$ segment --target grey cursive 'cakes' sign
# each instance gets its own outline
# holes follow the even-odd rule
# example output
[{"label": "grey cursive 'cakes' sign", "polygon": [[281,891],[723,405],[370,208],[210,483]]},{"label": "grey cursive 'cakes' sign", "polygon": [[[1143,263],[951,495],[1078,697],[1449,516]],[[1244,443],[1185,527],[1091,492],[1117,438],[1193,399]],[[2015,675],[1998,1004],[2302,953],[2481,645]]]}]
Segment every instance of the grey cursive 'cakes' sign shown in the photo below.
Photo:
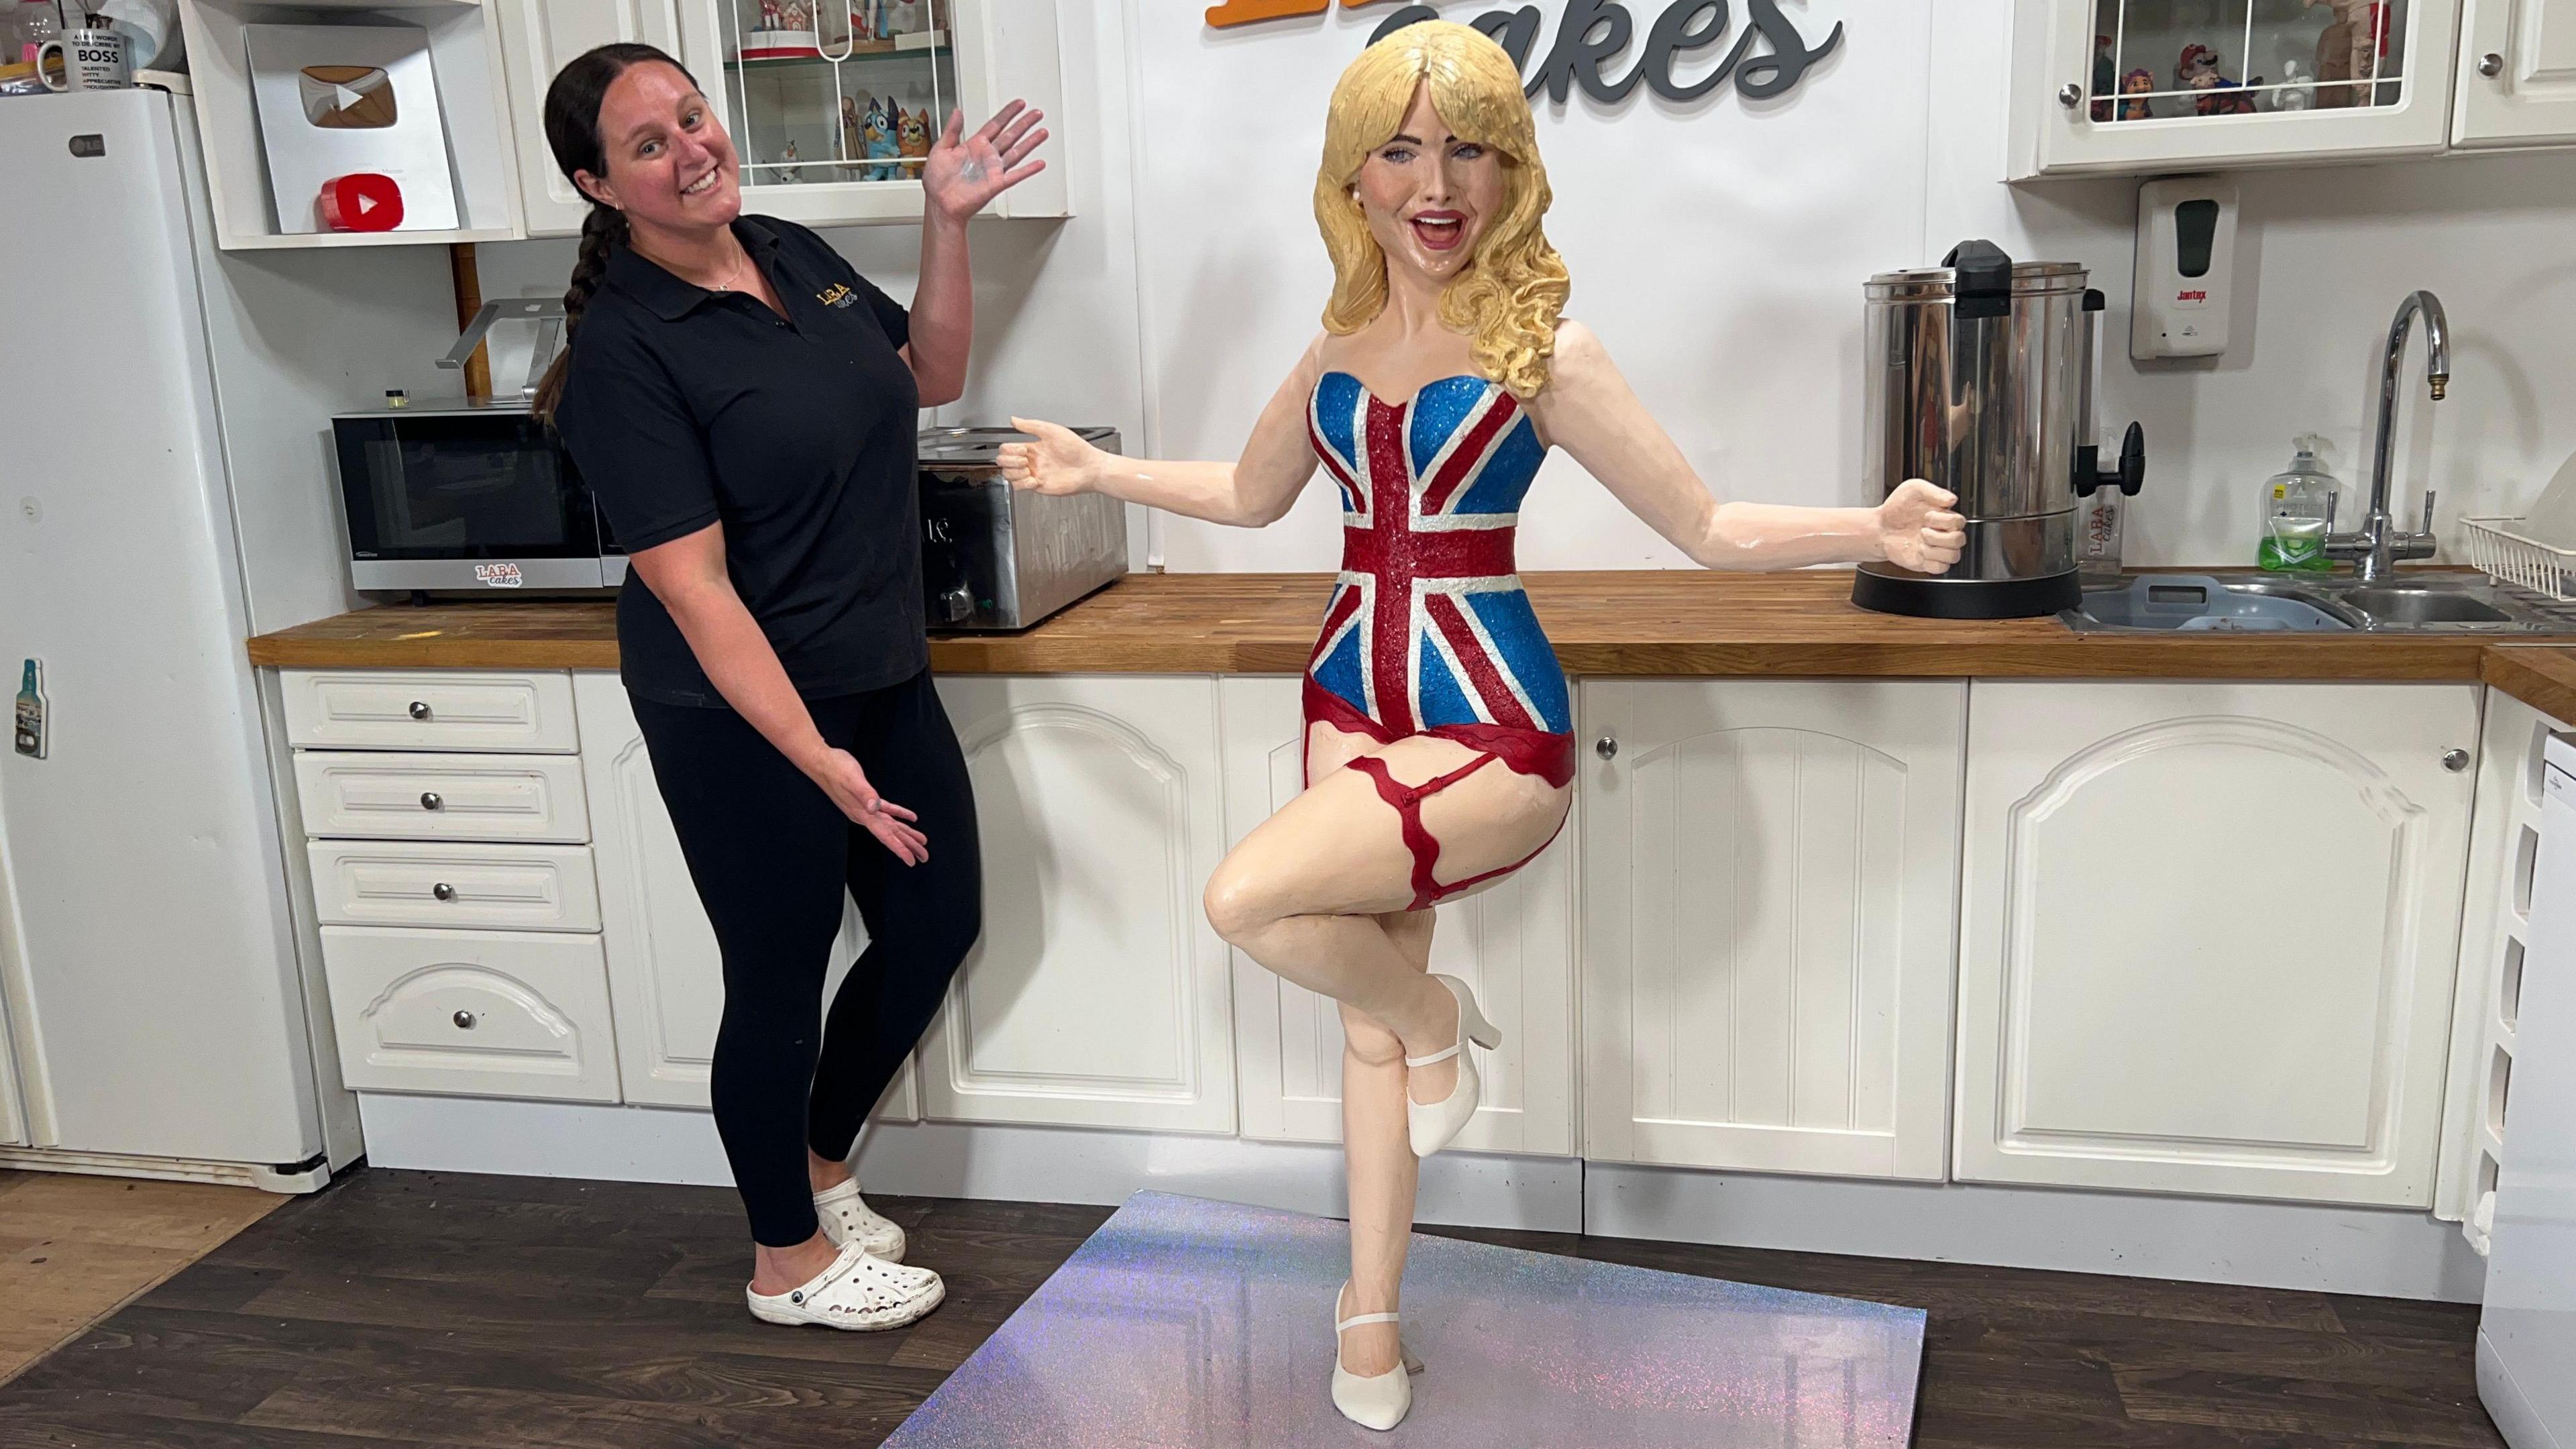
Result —
[{"label": "grey cursive 'cakes' sign", "polygon": [[[1845,28],[1839,20],[1814,44],[1774,0],[1745,0],[1741,26],[1731,0],[1669,0],[1651,22],[1643,23],[1623,0],[1553,0],[1556,22],[1545,50],[1538,45],[1547,17],[1536,3],[1489,10],[1467,22],[1498,41],[1527,74],[1527,91],[1563,103],[1577,87],[1597,102],[1622,101],[1641,84],[1666,101],[1692,101],[1708,95],[1729,82],[1747,99],[1780,97],[1798,85],[1810,68],[1840,46]],[[1205,12],[1208,25],[1220,28],[1325,13],[1335,0],[1223,0]],[[1368,38],[1372,41],[1416,21],[1442,17],[1430,4],[1406,4],[1390,13]],[[1678,69],[1684,60],[1709,67],[1685,79]],[[1376,0],[1339,0],[1345,9]]]}]

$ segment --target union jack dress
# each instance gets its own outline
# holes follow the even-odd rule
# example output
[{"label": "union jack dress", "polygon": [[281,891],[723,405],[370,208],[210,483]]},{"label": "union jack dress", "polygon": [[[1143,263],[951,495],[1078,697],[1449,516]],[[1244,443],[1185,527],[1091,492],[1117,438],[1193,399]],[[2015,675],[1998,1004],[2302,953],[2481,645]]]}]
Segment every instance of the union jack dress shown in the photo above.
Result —
[{"label": "union jack dress", "polygon": [[1377,398],[1349,373],[1328,370],[1315,387],[1308,418],[1312,446],[1340,491],[1344,517],[1344,561],[1303,681],[1304,716],[1385,743],[1420,733],[1457,739],[1480,752],[1473,764],[1419,787],[1396,786],[1374,758],[1354,760],[1403,815],[1416,858],[1417,909],[1474,882],[1435,886],[1429,880],[1437,845],[1419,831],[1418,800],[1494,759],[1562,787],[1573,775],[1574,752],[1568,683],[1517,576],[1514,549],[1518,509],[1547,451],[1520,402],[1498,383],[1465,374],[1433,381],[1400,405]]}]

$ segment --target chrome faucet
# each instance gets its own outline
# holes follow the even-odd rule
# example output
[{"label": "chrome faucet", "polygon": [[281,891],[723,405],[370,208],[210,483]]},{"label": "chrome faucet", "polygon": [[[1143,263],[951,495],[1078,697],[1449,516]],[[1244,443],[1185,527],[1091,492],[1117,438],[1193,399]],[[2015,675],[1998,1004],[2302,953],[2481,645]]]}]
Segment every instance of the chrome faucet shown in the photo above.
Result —
[{"label": "chrome faucet", "polygon": [[2329,534],[2324,546],[2327,557],[2354,561],[2356,581],[2366,584],[2384,582],[2396,561],[2432,557],[2436,544],[2432,522],[2436,491],[2426,488],[2419,531],[2397,531],[2388,507],[2399,372],[2412,321],[2419,312],[2423,317],[2428,348],[2428,383],[2432,401],[2444,400],[2449,376],[2446,315],[2438,299],[2429,291],[2417,290],[2401,301],[2386,342],[2368,515],[2357,533]]}]

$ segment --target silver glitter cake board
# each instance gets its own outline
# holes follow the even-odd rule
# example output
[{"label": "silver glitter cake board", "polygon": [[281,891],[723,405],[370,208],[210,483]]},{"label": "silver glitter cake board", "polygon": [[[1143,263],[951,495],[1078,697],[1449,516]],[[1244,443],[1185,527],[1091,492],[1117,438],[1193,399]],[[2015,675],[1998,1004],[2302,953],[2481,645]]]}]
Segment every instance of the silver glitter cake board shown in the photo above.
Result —
[{"label": "silver glitter cake board", "polygon": [[1894,1449],[1909,1443],[1923,1349],[1923,1311],[1425,1236],[1413,1237],[1406,1280],[1404,1339],[1423,1361],[1410,1416],[1392,1433],[1377,1434],[1340,1419],[1328,1401],[1334,1295],[1347,1270],[1346,1225],[1331,1219],[1149,1191],[1134,1195],[886,1441],[886,1449],[1219,1449],[1368,1444],[1392,1449],[1632,1446]]}]

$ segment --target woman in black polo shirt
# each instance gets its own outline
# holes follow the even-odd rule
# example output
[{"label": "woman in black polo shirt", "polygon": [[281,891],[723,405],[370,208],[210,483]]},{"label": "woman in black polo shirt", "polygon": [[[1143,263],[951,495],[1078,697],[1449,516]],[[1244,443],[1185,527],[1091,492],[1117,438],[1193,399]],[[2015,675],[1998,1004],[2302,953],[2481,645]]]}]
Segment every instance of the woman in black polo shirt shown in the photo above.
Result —
[{"label": "woman in black polo shirt", "polygon": [[[861,1123],[917,1041],[980,927],[979,854],[966,762],[927,674],[914,452],[919,409],[962,393],[972,324],[966,219],[1038,168],[1039,115],[1015,103],[970,137],[953,113],[922,170],[927,205],[914,312],[894,303],[805,227],[741,214],[737,155],[713,108],[679,64],[649,45],[604,45],[570,62],[549,87],[544,124],[557,164],[593,203],[566,298],[572,342],[538,394],[629,555],[633,578],[617,601],[622,673],[682,850],[721,949],[725,1004],[711,1075],[714,1115],[756,1239],[750,1310],[767,1321],[873,1330],[913,1322],[942,1299],[938,1275],[902,1263],[902,1230],[865,1207],[846,1162]],[[870,942],[824,1014],[820,997],[846,891],[856,899]]]}]

